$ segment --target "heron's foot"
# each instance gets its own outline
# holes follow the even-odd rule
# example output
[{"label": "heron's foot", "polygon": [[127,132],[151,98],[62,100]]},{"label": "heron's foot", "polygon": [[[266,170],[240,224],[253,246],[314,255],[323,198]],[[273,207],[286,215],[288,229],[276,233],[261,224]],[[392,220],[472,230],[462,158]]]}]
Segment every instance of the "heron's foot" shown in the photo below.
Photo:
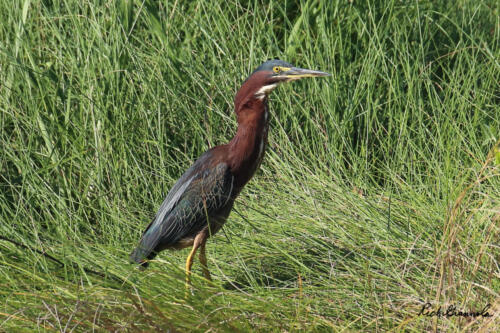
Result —
[{"label": "heron's foot", "polygon": [[186,300],[191,294],[192,296],[192,287],[190,277],[189,275],[186,275],[185,288],[185,296]]},{"label": "heron's foot", "polygon": [[194,256],[198,247],[198,244],[197,246],[196,242],[187,258],[185,267],[186,273],[185,287],[186,289],[186,298],[188,297],[191,290],[191,270],[193,263]]},{"label": "heron's foot", "polygon": [[200,251],[199,258],[203,273],[204,277],[209,281],[212,281],[211,275],[209,270],[208,269],[206,254],[205,246],[205,242],[202,242],[202,243],[200,247]]},{"label": "heron's foot", "polygon": [[211,282],[213,281],[211,277],[211,275],[209,271],[206,267],[202,267],[204,276],[207,280]]}]

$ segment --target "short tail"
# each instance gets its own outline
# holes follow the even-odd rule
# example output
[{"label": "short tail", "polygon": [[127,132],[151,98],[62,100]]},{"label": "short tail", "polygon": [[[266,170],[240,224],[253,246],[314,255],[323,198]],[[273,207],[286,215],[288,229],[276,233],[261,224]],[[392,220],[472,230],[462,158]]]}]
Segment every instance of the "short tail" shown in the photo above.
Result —
[{"label": "short tail", "polygon": [[149,264],[149,260],[153,259],[156,255],[156,253],[154,252],[149,252],[149,253],[139,246],[139,247],[135,248],[131,254],[130,255],[129,259],[131,263],[139,264],[141,269],[145,269],[147,268]]}]

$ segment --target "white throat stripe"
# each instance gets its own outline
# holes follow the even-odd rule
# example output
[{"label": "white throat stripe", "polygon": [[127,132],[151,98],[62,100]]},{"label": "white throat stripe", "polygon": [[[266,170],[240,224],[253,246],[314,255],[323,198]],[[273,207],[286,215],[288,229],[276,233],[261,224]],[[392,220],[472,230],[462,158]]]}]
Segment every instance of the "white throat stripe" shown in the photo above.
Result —
[{"label": "white throat stripe", "polygon": [[266,85],[260,88],[255,94],[255,96],[262,98],[267,94],[273,90],[277,85],[277,83],[273,83],[275,84]]}]

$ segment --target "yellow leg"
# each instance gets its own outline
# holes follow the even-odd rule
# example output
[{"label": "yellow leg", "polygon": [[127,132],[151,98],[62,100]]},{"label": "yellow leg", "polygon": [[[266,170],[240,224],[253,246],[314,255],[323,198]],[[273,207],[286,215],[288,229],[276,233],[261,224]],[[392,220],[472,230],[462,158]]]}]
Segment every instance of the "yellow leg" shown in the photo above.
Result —
[{"label": "yellow leg", "polygon": [[191,270],[196,252],[198,248],[201,245],[206,241],[206,235],[204,232],[200,232],[195,238],[194,240],[192,249],[190,253],[187,258],[186,263],[185,270],[186,268],[186,280],[185,284],[186,288],[186,297],[188,296],[191,283],[190,276],[191,278]]},{"label": "yellow leg", "polygon": [[198,246],[195,242],[191,251],[187,258],[186,263],[185,270],[186,268],[186,281],[185,283],[186,287],[186,291],[187,293],[191,284],[190,278],[192,265],[193,265],[193,259],[195,254],[198,247]]},{"label": "yellow leg", "polygon": [[199,259],[202,267],[203,273],[206,279],[210,281],[212,281],[210,273],[208,269],[207,262],[206,253],[206,249],[205,247],[206,243],[206,239],[204,239],[201,244],[200,246],[200,250]]}]

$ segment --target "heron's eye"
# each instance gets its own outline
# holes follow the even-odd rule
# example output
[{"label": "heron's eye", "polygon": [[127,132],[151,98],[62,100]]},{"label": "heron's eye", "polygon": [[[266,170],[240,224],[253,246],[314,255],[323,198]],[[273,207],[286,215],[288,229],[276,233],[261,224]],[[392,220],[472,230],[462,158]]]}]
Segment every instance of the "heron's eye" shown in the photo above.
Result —
[{"label": "heron's eye", "polygon": [[279,73],[280,71],[280,67],[279,66],[275,66],[274,68],[273,66],[273,70],[275,73]]}]

